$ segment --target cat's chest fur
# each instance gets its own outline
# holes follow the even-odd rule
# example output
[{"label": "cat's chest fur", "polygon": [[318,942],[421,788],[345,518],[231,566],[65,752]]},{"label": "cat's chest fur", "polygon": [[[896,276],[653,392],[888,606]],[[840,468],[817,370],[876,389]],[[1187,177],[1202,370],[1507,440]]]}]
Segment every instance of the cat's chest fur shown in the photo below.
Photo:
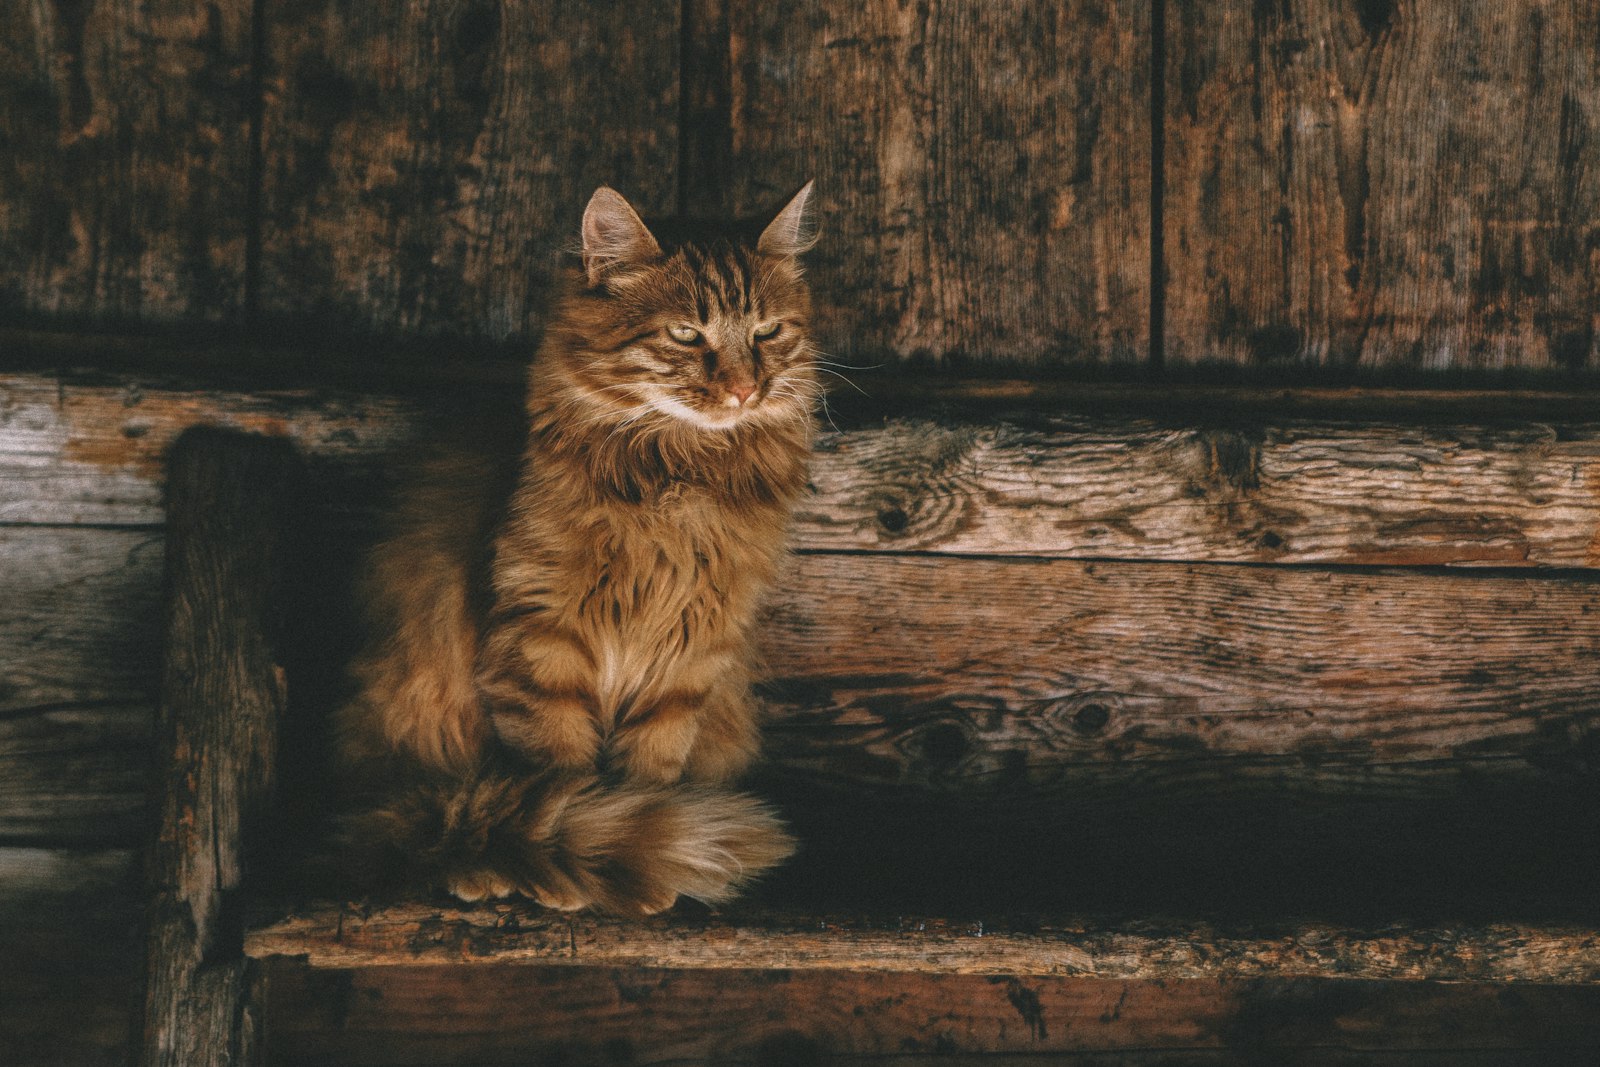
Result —
[{"label": "cat's chest fur", "polygon": [[615,721],[640,697],[669,686],[677,664],[710,656],[740,662],[761,592],[769,584],[781,559],[788,500],[765,481],[759,493],[739,490],[755,483],[737,469],[684,478],[662,478],[624,493],[596,490],[594,479],[577,481],[558,463],[547,464],[526,481],[496,547],[496,602],[536,617],[540,625],[567,635],[590,663],[601,722]]}]

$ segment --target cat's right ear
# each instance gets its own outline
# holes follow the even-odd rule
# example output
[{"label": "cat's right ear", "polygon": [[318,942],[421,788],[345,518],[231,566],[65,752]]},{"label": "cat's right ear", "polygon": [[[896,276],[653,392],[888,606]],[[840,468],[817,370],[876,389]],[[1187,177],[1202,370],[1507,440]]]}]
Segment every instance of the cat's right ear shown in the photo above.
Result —
[{"label": "cat's right ear", "polygon": [[620,194],[608,187],[602,186],[595,191],[584,212],[582,223],[582,259],[588,285],[597,287],[610,271],[641,264],[660,257],[661,251],[655,239],[633,208]]}]

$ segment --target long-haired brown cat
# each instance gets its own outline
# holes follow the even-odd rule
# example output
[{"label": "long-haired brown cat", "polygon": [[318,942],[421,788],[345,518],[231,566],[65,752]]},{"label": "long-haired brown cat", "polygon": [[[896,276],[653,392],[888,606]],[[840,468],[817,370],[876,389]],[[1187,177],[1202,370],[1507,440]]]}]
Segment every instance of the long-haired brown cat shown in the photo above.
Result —
[{"label": "long-haired brown cat", "polygon": [[466,902],[521,893],[553,908],[648,914],[670,907],[680,895],[716,903],[789,854],[793,843],[767,807],[725,785],[747,768],[759,745],[751,694],[751,629],[759,599],[780,562],[790,506],[805,483],[816,383],[808,326],[810,301],[796,257],[809,246],[808,185],[760,232],[653,233],[619,194],[601,187],[582,216],[582,260],[557,301],[529,376],[527,441],[508,495],[476,460],[441,461],[401,500],[393,532],[371,556],[363,597],[373,634],[353,669],[361,691],[335,718],[340,778],[353,797],[338,837],[339,850],[358,880],[440,885]]}]

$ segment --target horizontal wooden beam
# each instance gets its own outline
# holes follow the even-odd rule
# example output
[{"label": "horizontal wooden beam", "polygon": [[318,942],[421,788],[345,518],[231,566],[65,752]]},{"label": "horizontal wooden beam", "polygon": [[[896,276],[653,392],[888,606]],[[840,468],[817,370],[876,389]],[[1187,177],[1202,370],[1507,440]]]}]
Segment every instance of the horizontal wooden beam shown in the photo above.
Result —
[{"label": "horizontal wooden beam", "polygon": [[[819,440],[810,495],[799,508],[794,537],[797,548],[1225,562],[1600,567],[1600,420],[1581,399],[1529,394],[1482,395],[1192,389],[1173,397],[1129,388],[897,382],[873,384],[877,398],[845,400]],[[431,387],[412,382],[424,395],[369,394],[348,389],[256,390],[241,382],[215,389],[127,374],[89,378],[29,370],[0,375],[1,524],[160,524],[160,456],[182,429],[198,422],[287,436],[330,472],[383,469],[425,433],[443,426],[514,421],[518,388],[514,381]],[[372,506],[376,494],[338,494],[350,506]]]},{"label": "horizontal wooden beam", "polygon": [[[968,795],[1124,787],[1175,797],[1303,784],[1314,791],[1396,797],[1450,790],[1455,776],[1575,776],[1591,765],[1600,704],[1600,581],[1501,574],[1323,571],[1296,568],[819,553],[795,558],[764,624],[769,755],[781,766],[816,779],[871,788]],[[13,835],[70,826],[103,841],[107,823],[127,831],[136,812],[155,650],[140,623],[158,604],[159,535],[152,530],[0,529],[0,542],[19,577],[0,637],[21,665],[0,708],[0,765],[12,769],[0,796],[0,826]]]},{"label": "horizontal wooden beam", "polygon": [[1581,757],[1600,722],[1600,581],[1443,573],[1324,571],[1295,568],[820,554],[799,557],[782,583],[762,635],[775,718],[767,737],[774,758],[814,773],[966,791],[986,783],[1002,788],[1083,782],[1101,775],[1209,774],[1206,765],[1244,768],[1286,759],[1306,768],[1345,764],[1373,768],[1495,755],[1542,764]]},{"label": "horizontal wooden beam", "polygon": [[1305,977],[1586,984],[1600,981],[1600,934],[1592,927],[1502,925],[1357,929],[1314,924],[1228,929],[1199,924],[1132,922],[1106,925],[1079,919],[1008,926],[1004,923],[897,916],[881,918],[743,911],[702,919],[680,914],[637,922],[560,915],[532,906],[505,904],[463,910],[410,902],[376,910],[332,904],[302,910],[250,930],[245,951],[255,958],[285,956],[326,968],[375,965],[523,962],[568,966],[877,971],[1007,975],[1056,975],[1116,979],[1180,979]]},{"label": "horizontal wooden beam", "polygon": [[[788,774],[880,795],[998,797],[1045,793],[1189,803],[1201,798],[1296,795],[1420,801],[1487,780],[1576,783],[1593,765],[1600,701],[1600,581],[1533,574],[1343,570],[815,552],[795,558],[764,623],[769,757]],[[18,666],[0,704],[0,832],[32,840],[121,841],[137,824],[156,655],[147,621],[159,602],[159,531],[14,527],[0,530],[0,546],[18,570],[0,640]],[[336,622],[315,640],[338,648]]]},{"label": "horizontal wooden beam", "polygon": [[1600,1047],[1600,987],[1519,986],[1513,997],[1493,985],[1289,979],[1146,981],[790,970],[769,971],[572,968],[485,964],[459,968],[402,965],[330,971],[279,958],[267,966],[270,1062],[426,1066],[454,1059],[480,1064],[525,1063],[865,1064],[1018,1065],[1048,1062],[1121,1067],[1136,1063],[1231,1063],[1228,1049],[1248,1048],[1256,1061],[1306,1063],[1305,1055],[1324,1048],[1429,1050],[1454,1067],[1487,1049],[1505,1058],[1510,1050]]}]

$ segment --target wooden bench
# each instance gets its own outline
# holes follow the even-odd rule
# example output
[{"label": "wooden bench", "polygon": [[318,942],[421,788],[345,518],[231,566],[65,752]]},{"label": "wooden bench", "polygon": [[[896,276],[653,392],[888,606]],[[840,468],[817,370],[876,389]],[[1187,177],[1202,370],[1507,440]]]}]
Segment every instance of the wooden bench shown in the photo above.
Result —
[{"label": "wooden bench", "polygon": [[[1494,1044],[1513,1016],[1568,1043],[1600,1040],[1587,987],[1600,983],[1598,719],[1600,705],[1600,417],[1588,396],[958,382],[940,379],[867,382],[872,399],[837,399],[796,524],[796,556],[766,624],[769,763],[753,786],[778,800],[806,843],[801,855],[747,901],[715,914],[690,906],[646,923],[551,915],[531,906],[319,901],[250,862],[240,837],[272,806],[307,806],[293,740],[330,677],[305,648],[337,648],[337,615],[318,625],[385,470],[445,412],[512,409],[504,387],[316,393],[194,384],[74,383],[37,404],[14,382],[12,410],[72,422],[71,442],[20,493],[100,525],[157,513],[158,465],[181,428],[199,421],[292,439],[301,455],[251,436],[194,435],[174,451],[166,534],[170,602],[158,776],[162,784],[145,1034],[147,1062],[200,1062],[223,1047],[235,1062],[509,1060],[592,1025],[591,1059],[609,1039],[657,1054],[806,1063],[827,1053],[938,1049],[940,1007],[956,1052],[1077,1051],[1098,1047],[1058,1019],[1113,1017],[1100,989],[1134,999],[1149,1047],[1235,1047],[1253,982],[1340,986],[1373,1012],[1449,1019],[1466,1043]],[[714,1042],[688,1021],[711,995],[769,1022],[706,1024]],[[272,571],[292,559],[291,575],[320,567],[313,612],[294,615],[316,591],[273,593]],[[1194,1046],[1171,1019],[1203,1016],[1224,1036]],[[1167,987],[1206,991],[1205,1008],[1160,1006]],[[986,997],[1007,1006],[1013,1030],[978,1027]],[[277,795],[269,757],[277,731],[291,738]],[[814,1032],[786,1004],[792,996],[824,1013]],[[1530,998],[1516,1009],[1494,992],[1516,988]]]}]

